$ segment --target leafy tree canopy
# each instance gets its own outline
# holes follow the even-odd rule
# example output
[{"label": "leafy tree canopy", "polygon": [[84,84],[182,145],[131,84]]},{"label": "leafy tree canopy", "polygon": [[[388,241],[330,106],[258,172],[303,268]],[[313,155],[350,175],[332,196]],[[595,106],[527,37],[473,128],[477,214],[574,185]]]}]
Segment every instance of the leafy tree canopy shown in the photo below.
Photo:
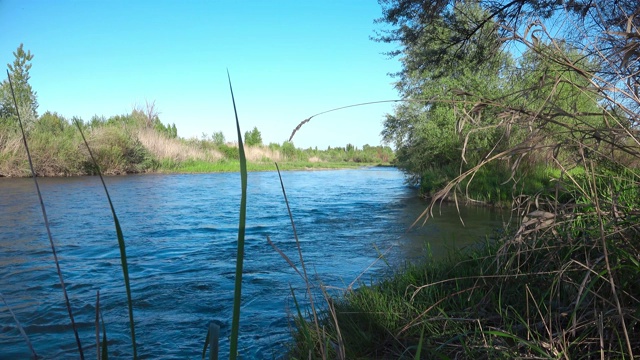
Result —
[{"label": "leafy tree canopy", "polygon": [[[423,181],[427,173],[433,176],[435,168],[444,171],[451,178],[496,155],[505,160],[502,164],[511,172],[522,159],[522,149],[529,149],[528,153],[558,154],[558,149],[576,151],[566,144],[585,144],[584,140],[594,138],[599,142],[605,123],[603,115],[603,101],[612,101],[611,94],[626,86],[626,108],[623,99],[616,103],[631,121],[638,116],[631,106],[637,106],[638,76],[627,76],[638,72],[630,62],[640,54],[640,33],[633,12],[624,12],[635,8],[631,2],[623,3],[617,11],[614,5],[585,2],[518,0],[508,2],[463,0],[455,1],[382,0],[383,17],[377,21],[389,24],[392,28],[379,32],[377,40],[396,43],[401,47],[389,55],[398,56],[403,68],[397,75],[396,88],[406,101],[397,106],[394,113],[387,115],[382,134],[384,140],[397,146],[397,164],[416,180]],[[552,31],[544,26],[563,14],[570,18],[561,24],[578,24],[572,33],[567,27]],[[612,130],[608,128],[610,145],[616,141]],[[609,62],[617,57],[621,61],[612,68]],[[605,39],[605,46],[595,40]],[[519,57],[512,57],[513,49]]]}]

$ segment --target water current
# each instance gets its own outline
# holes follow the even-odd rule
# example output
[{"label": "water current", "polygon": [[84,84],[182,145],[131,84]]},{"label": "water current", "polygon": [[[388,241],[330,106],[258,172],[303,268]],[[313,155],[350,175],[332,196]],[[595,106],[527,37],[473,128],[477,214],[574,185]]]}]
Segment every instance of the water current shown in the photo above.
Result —
[{"label": "water current", "polygon": [[[220,356],[228,356],[240,197],[240,178],[238,173],[112,176],[105,179],[124,232],[131,280],[138,352],[142,359],[200,358],[209,322],[214,321],[221,326]],[[345,170],[283,172],[283,177],[306,265],[314,281],[330,287],[334,292],[372,282],[408,261],[423,261],[428,248],[436,257],[450,249],[476,243],[480,237],[501,226],[501,214],[482,208],[462,208],[463,226],[454,207],[445,205],[424,227],[406,231],[426,205],[404,181],[402,173],[389,167]],[[85,354],[92,358],[96,352],[95,327],[96,292],[100,291],[100,306],[107,331],[109,352],[112,358],[132,358],[126,299],[115,228],[104,192],[97,177],[39,178],[61,267]],[[79,358],[34,186],[33,179],[0,179],[0,293],[6,302],[0,302],[0,359],[29,359],[30,352],[10,311],[14,312],[40,357],[51,359]],[[305,284],[284,259],[267,243],[267,235],[297,266],[300,262],[277,172],[249,173],[246,244],[245,249],[239,351],[242,358],[281,358],[291,337],[291,314],[295,313],[290,288],[304,301]],[[384,252],[386,261],[375,261]]]}]

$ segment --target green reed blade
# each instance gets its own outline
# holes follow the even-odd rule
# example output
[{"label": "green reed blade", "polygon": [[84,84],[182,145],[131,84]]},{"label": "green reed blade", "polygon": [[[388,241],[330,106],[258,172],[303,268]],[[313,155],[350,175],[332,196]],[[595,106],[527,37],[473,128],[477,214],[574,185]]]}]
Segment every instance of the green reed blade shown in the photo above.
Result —
[{"label": "green reed blade", "polygon": [[38,356],[35,351],[29,338],[25,331],[12,309],[6,301],[2,294],[0,292],[0,297],[9,311],[13,318],[16,324],[18,329],[25,340],[26,343],[30,350],[32,355],[32,359],[36,359],[39,357]]},{"label": "green reed blade", "polygon": [[300,329],[306,342],[312,349],[313,345],[311,331],[310,332],[309,327],[303,315],[299,304],[295,295],[294,288],[290,284],[290,290],[298,316]]},{"label": "green reed blade", "polygon": [[102,349],[101,360],[108,360],[108,342],[106,328],[104,320],[102,315],[102,311],[100,309],[100,317],[102,325],[103,336],[102,345]]},{"label": "green reed blade", "polygon": [[216,324],[214,322],[210,322],[208,331],[209,337],[209,342],[211,346],[209,356],[209,360],[218,360],[219,344],[219,333],[220,327]]},{"label": "green reed blade", "polygon": [[247,168],[246,159],[234,96],[231,83],[229,72],[227,71],[236,122],[238,141],[238,145],[240,160],[241,186],[241,198],[238,237],[238,243],[236,263],[236,271],[234,293],[234,301],[232,323],[230,342],[230,359],[235,360],[237,356],[239,325],[241,297],[242,273],[243,268],[244,246],[246,222],[247,179]]},{"label": "green reed blade", "polygon": [[34,168],[21,118],[10,75],[7,69],[7,75],[12,96],[18,120],[22,135],[23,142],[25,147],[30,168],[34,181],[42,212],[46,229],[55,263],[57,272],[63,293],[66,305],[75,337],[81,360],[84,359],[84,354],[72,311],[65,284],[63,278],[51,232],[45,207]]},{"label": "green reed blade", "polygon": [[421,352],[423,347],[424,333],[425,330],[424,325],[421,330],[421,332],[419,342],[417,346],[416,353],[414,359],[416,360],[420,360],[421,358]]},{"label": "green reed blade", "polygon": [[309,279],[304,260],[301,249],[300,243],[295,224],[290,207],[284,184],[279,167],[277,163],[275,163],[281,186],[284,200],[287,208],[291,224],[296,245],[298,252],[304,280],[307,288],[307,292],[314,320],[314,324],[316,325],[316,329],[320,330],[319,325],[318,318],[313,295],[311,289],[312,288],[311,283]]},{"label": "green reed blade", "polygon": [[210,328],[208,328],[202,352],[202,360],[204,360],[206,356],[206,352],[209,345],[210,337]]},{"label": "green reed blade", "polygon": [[79,122],[75,119],[75,123],[87,148],[92,161],[96,168],[99,177],[103,186],[113,217],[120,251],[121,263],[127,296],[128,308],[130,323],[130,327],[132,343],[133,358],[137,360],[137,349],[135,337],[135,331],[133,311],[128,268],[125,243],[122,230],[106,185],[99,166],[91,150],[85,137]]},{"label": "green reed blade", "polygon": [[98,289],[96,296],[96,304],[95,308],[96,310],[95,315],[96,347],[97,355],[97,359],[100,360],[100,326],[99,328],[100,322],[100,294]]},{"label": "green reed blade", "polygon": [[210,344],[209,359],[212,360],[218,360],[219,344],[219,336],[220,326],[213,322],[210,322],[208,328],[207,334],[202,352],[202,360],[205,360],[207,349]]}]

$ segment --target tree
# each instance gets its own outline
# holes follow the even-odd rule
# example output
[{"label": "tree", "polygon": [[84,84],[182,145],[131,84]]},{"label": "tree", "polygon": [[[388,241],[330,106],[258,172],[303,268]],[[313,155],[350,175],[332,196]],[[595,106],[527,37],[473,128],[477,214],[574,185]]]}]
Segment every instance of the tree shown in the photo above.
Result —
[{"label": "tree", "polygon": [[[595,79],[585,74],[595,74],[598,70],[598,64],[580,50],[563,41],[559,40],[551,42],[538,41],[535,46],[526,50],[519,61],[518,66],[512,76],[518,81],[513,81],[514,87],[511,91],[518,96],[512,96],[511,106],[517,106],[525,110],[538,113],[540,117],[546,117],[551,120],[540,127],[540,141],[550,143],[563,142],[574,135],[573,141],[579,140],[585,132],[591,132],[604,126],[603,117],[599,104],[602,97],[590,90]],[[574,67],[581,71],[574,71],[567,68],[567,63]]]},{"label": "tree", "polygon": [[245,132],[245,144],[248,146],[258,146],[262,145],[262,139],[260,131],[255,127],[254,126],[253,130]]},{"label": "tree", "polygon": [[[214,132],[211,136],[212,140],[214,143],[214,144],[218,146],[226,144],[225,143],[225,137],[222,131],[217,131],[219,132]],[[246,139],[246,135],[245,133],[245,137]]]},{"label": "tree", "polygon": [[[32,66],[31,61],[34,55],[29,51],[25,52],[22,42],[13,54],[15,58],[13,64],[6,64],[10,73],[11,81],[19,111],[24,124],[27,129],[31,128],[37,117],[37,110],[38,106],[36,94],[29,83],[30,77],[29,71]],[[0,111],[0,118],[3,118],[5,122],[13,123],[17,117],[10,86],[8,79],[2,82],[2,95]]]},{"label": "tree", "polygon": [[[376,41],[402,44],[401,49],[388,53],[395,56],[403,54],[406,48],[416,45],[425,39],[440,46],[430,48],[421,61],[416,61],[399,73],[401,77],[426,68],[438,68],[450,61],[449,53],[453,52],[470,63],[480,66],[500,55],[501,50],[512,45],[529,48],[543,35],[553,34],[554,38],[562,38],[571,48],[582,49],[582,54],[598,64],[598,71],[593,74],[600,91],[605,92],[618,107],[624,107],[623,112],[634,122],[640,122],[638,111],[640,107],[640,19],[637,0],[595,1],[589,0],[554,1],[550,0],[526,0],[506,1],[484,0],[379,0],[384,14],[377,22],[390,24],[392,29],[379,31]],[[479,18],[465,16],[456,18],[451,16],[453,9],[472,2],[484,10],[484,16]],[[478,39],[492,36],[496,34],[500,41],[483,46],[474,46]],[[441,23],[454,30],[454,35],[440,33],[436,30]],[[545,24],[553,27],[553,31],[546,28]]]},{"label": "tree", "polygon": [[[400,61],[403,67],[395,87],[407,101],[396,107],[394,114],[387,115],[382,134],[385,142],[394,144],[398,152],[398,166],[407,172],[415,182],[419,182],[426,171],[459,166],[463,158],[461,152],[467,134],[466,146],[473,148],[476,159],[483,156],[491,149],[489,140],[500,136],[491,126],[495,119],[485,118],[483,122],[487,129],[470,134],[473,126],[458,121],[455,103],[451,101],[451,93],[476,93],[497,95],[504,91],[506,78],[503,71],[512,61],[508,53],[502,52],[491,61],[478,65],[463,55],[478,49],[494,49],[500,45],[494,24],[488,21],[485,26],[466,46],[462,51],[447,46],[446,39],[459,37],[464,32],[461,27],[476,23],[486,16],[486,12],[472,2],[461,2],[440,18],[435,20],[430,29],[411,42],[402,42],[404,47]],[[440,57],[438,61],[433,60],[434,55]]]},{"label": "tree", "polygon": [[292,142],[288,141],[284,141],[281,146],[280,150],[285,159],[290,160],[294,160],[296,156],[297,152],[297,150]]},{"label": "tree", "polygon": [[[601,142],[607,145],[609,155],[616,149],[629,154],[638,153],[626,144],[624,139],[630,128],[639,124],[640,95],[640,17],[634,15],[638,2],[622,1],[615,4],[586,1],[561,2],[532,0],[512,1],[455,1],[383,0],[383,17],[378,20],[392,25],[392,29],[379,34],[378,41],[399,43],[401,49],[391,54],[400,56],[402,67],[396,87],[407,101],[397,107],[395,113],[388,115],[382,135],[385,141],[394,143],[398,150],[397,163],[417,180],[424,179],[424,172],[458,163],[459,170],[452,174],[456,176],[489,158],[502,160],[512,174],[524,164],[534,167],[543,160],[549,161],[564,153],[562,160],[578,159],[586,152],[597,153]],[[507,51],[516,45],[523,54],[519,61],[511,60]],[[550,21],[548,26],[562,25],[557,29],[547,29],[545,21],[554,16],[572,17],[567,21]]]}]

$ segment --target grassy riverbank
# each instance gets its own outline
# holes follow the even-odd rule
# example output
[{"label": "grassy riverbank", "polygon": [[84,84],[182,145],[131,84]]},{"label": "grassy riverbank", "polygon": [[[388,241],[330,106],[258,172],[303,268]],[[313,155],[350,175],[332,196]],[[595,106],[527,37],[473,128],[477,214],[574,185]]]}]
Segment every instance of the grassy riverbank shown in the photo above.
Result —
[{"label": "grassy riverbank", "polygon": [[[111,175],[157,172],[205,172],[238,171],[239,167],[238,148],[236,143],[226,142],[219,136],[185,139],[178,137],[174,126],[163,125],[157,117],[150,118],[141,111],[135,110],[130,114],[103,118],[95,117],[87,123],[81,119],[68,120],[58,114],[48,112],[39,117],[27,130],[27,136],[36,173],[40,176],[71,176],[96,174],[96,168],[83,143],[75,123],[79,124],[86,136],[97,163],[104,174]],[[290,142],[264,145],[258,142],[246,147],[246,156],[249,171],[273,170],[275,161],[285,170],[304,169],[342,168],[388,164],[393,160],[393,152],[389,147],[364,145],[361,149],[349,144],[344,147],[328,148],[322,151],[316,148],[298,149]],[[30,176],[29,164],[23,148],[21,136],[14,124],[0,123],[0,176],[9,177]]]},{"label": "grassy riverbank", "polygon": [[640,352],[640,239],[638,235],[640,220],[638,209],[640,182],[630,173],[588,172],[562,193],[554,213],[522,208],[514,212],[527,214],[506,233],[489,238],[485,243],[472,248],[455,250],[446,259],[434,260],[425,255],[425,262],[400,269],[392,276],[333,297],[326,296],[327,304],[323,311],[315,312],[319,319],[317,325],[306,316],[298,316],[291,358],[334,358],[359,359],[459,359],[565,358],[570,359],[605,358],[628,358],[626,354]]},{"label": "grassy riverbank", "polygon": [[[223,172],[237,172],[239,168],[239,161],[235,160],[223,160],[216,162],[194,161],[188,161],[177,164],[167,164],[159,168],[156,172],[167,173],[200,173]],[[356,168],[366,166],[378,166],[381,164],[369,163],[339,162],[320,162],[299,161],[295,162],[285,162],[279,163],[280,170],[318,170],[339,169]],[[249,172],[262,171],[271,171],[275,170],[275,166],[273,162],[252,162],[247,164],[247,168]]]},{"label": "grassy riverbank", "polygon": [[[449,259],[406,267],[392,277],[373,285],[363,287],[331,302],[332,310],[321,317],[322,332],[314,332],[311,323],[296,334],[297,343],[292,355],[296,358],[306,358],[309,351],[319,357],[321,344],[341,344],[348,359],[402,359],[417,358],[432,359],[591,358],[606,354],[606,358],[623,358],[628,340],[636,350],[640,348],[640,327],[637,319],[640,270],[637,265],[638,244],[624,243],[622,235],[600,243],[587,241],[564,245],[552,237],[544,236],[526,244],[509,241],[488,242],[483,248],[452,254]],[[614,300],[610,275],[614,271],[619,305]],[[333,358],[335,353],[329,345],[326,358]],[[604,245],[612,251],[607,255]],[[613,267],[609,269],[605,257]]]}]

